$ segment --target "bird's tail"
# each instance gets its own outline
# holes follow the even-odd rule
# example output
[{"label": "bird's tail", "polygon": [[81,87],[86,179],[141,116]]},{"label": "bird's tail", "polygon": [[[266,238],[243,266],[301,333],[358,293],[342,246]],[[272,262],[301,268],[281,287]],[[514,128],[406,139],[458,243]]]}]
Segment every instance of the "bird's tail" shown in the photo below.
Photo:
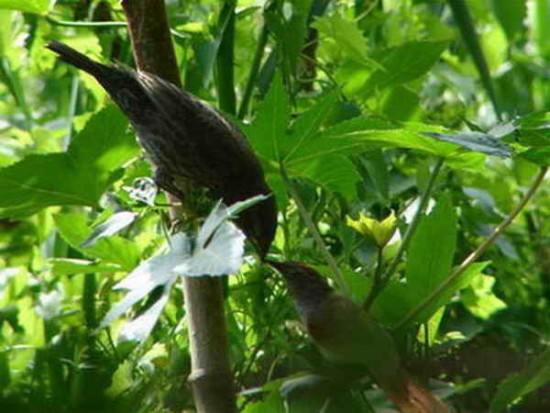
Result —
[{"label": "bird's tail", "polygon": [[106,66],[92,60],[83,54],[63,43],[55,41],[50,41],[45,47],[59,55],[61,60],[78,68],[96,77],[101,76],[109,68]]},{"label": "bird's tail", "polygon": [[405,382],[397,388],[385,389],[389,397],[402,413],[449,413],[449,409],[435,396],[430,391],[426,389],[409,377],[406,377]]}]

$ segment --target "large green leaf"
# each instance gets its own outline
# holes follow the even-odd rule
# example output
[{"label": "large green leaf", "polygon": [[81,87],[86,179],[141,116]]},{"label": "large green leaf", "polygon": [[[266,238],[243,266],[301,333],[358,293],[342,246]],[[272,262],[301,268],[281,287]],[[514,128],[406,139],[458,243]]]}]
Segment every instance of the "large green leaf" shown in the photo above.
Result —
[{"label": "large green leaf", "polygon": [[273,161],[277,162],[281,157],[279,146],[279,140],[285,138],[289,121],[289,106],[287,93],[283,85],[281,74],[277,74],[274,78],[267,94],[264,100],[258,109],[253,124],[243,126],[243,131],[249,138],[254,148],[260,156],[269,162]]},{"label": "large green leaf", "polygon": [[383,52],[374,55],[373,57],[383,68],[375,71],[368,77],[363,86],[363,93],[367,94],[375,90],[406,83],[416,79],[428,72],[439,59],[441,55],[448,45],[448,42],[415,41],[400,45]]},{"label": "large green leaf", "polygon": [[296,119],[292,126],[291,131],[288,135],[281,136],[281,145],[284,149],[285,159],[292,157],[293,152],[297,150],[302,145],[314,137],[333,110],[337,101],[337,96],[334,92],[328,94],[315,105]]},{"label": "large green leaf", "polygon": [[433,212],[422,220],[412,238],[407,253],[406,278],[408,287],[413,295],[424,297],[436,288],[450,271],[456,246],[457,226],[457,217],[449,197],[445,196],[437,203]]},{"label": "large green leaf", "polygon": [[320,156],[339,154],[354,154],[358,152],[387,147],[396,147],[416,149],[440,156],[449,156],[456,151],[457,146],[446,142],[439,142],[425,136],[420,132],[443,132],[444,128],[424,124],[412,123],[402,125],[377,118],[365,117],[358,117],[338,124],[302,143],[287,159],[288,164],[305,163]]},{"label": "large green leaf", "polygon": [[47,206],[60,205],[95,205],[115,176],[115,170],[140,152],[133,136],[127,133],[127,121],[116,107],[111,106],[104,109],[93,116],[71,143],[67,152],[42,155],[32,155],[15,164],[0,170],[0,191],[3,195],[0,199],[0,216],[22,216],[32,214]]},{"label": "large green leaf", "polygon": [[531,361],[524,370],[519,373],[511,375],[500,384],[496,394],[491,403],[491,411],[497,412],[504,410],[516,400],[550,382],[550,347],[540,355]]},{"label": "large green leaf", "polygon": [[353,200],[356,196],[356,184],[359,179],[359,176],[352,162],[347,157],[340,155],[322,157],[305,165],[303,170],[294,172],[290,171],[294,176],[305,176],[329,190],[341,193],[349,200]]}]

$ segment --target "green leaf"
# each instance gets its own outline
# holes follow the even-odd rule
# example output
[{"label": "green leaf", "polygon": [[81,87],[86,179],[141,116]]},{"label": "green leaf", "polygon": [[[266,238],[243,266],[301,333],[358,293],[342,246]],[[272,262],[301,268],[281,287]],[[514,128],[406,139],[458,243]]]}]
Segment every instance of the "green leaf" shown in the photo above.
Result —
[{"label": "green leaf", "polygon": [[398,121],[406,121],[413,117],[418,110],[420,101],[418,94],[406,87],[402,86],[397,86],[390,89],[385,93],[381,103],[382,105],[382,113],[389,118]]},{"label": "green leaf", "polygon": [[518,137],[520,142],[524,145],[537,147],[546,146],[550,146],[550,112],[543,112],[541,113],[533,113],[522,118],[517,124],[517,132],[519,133],[513,135]]},{"label": "green leaf", "polygon": [[550,166],[550,147],[542,147],[540,148],[532,148],[528,150],[521,153],[520,156],[525,159],[541,166]]},{"label": "green leaf", "polygon": [[290,170],[291,176],[299,176],[306,177],[310,179],[329,190],[341,193],[345,197],[351,201],[356,197],[356,184],[360,178],[352,162],[346,157],[339,155],[321,157],[304,165],[302,170]]},{"label": "green leaf", "polygon": [[367,41],[363,36],[362,32],[358,27],[356,22],[348,19],[345,19],[336,14],[332,14],[334,15],[321,17],[316,19],[312,26],[316,28],[322,37],[327,37],[336,44],[340,48],[347,58],[360,65],[370,67],[374,66],[379,67],[377,63],[368,57]]},{"label": "green leaf", "polygon": [[382,89],[387,87],[400,85],[414,80],[427,73],[438,60],[443,52],[448,46],[448,42],[415,41],[406,43],[374,55],[373,58],[384,68],[374,71],[368,78],[364,84],[362,90],[363,94],[367,95],[373,91]]},{"label": "green leaf", "polygon": [[[401,321],[412,311],[428,297],[426,296],[419,296],[408,287],[408,283],[392,280],[382,292],[374,303],[372,310],[375,317],[381,322],[387,325],[394,326],[399,325]],[[425,322],[431,318],[437,311],[449,302],[455,293],[467,287],[475,276],[481,273],[490,262],[479,262],[471,265],[461,274],[457,278],[447,285],[436,295],[430,301],[418,315],[410,320],[404,327]]]},{"label": "green leaf", "polygon": [[446,195],[437,204],[433,212],[422,219],[411,241],[407,254],[406,278],[408,287],[413,295],[420,297],[425,297],[438,286],[450,271],[456,246],[457,226],[457,217],[450,199]]},{"label": "green leaf", "polygon": [[550,348],[547,348],[541,355],[530,361],[526,368],[519,373],[508,376],[499,386],[496,394],[491,403],[491,411],[497,412],[504,410],[516,400],[537,389],[544,385],[550,381]]},{"label": "green leaf", "polygon": [[292,155],[287,159],[288,165],[304,163],[320,156],[339,154],[355,154],[359,151],[365,151],[387,147],[398,147],[422,150],[435,155],[446,157],[456,153],[457,147],[453,144],[445,142],[439,142],[424,136],[421,132],[425,131],[442,132],[446,131],[441,127],[416,123],[408,123],[404,125],[389,122],[378,118],[358,117],[338,124],[326,130],[304,143],[294,151]]},{"label": "green leaf", "polygon": [[290,133],[281,136],[281,141],[280,145],[287,158],[291,157],[293,152],[313,137],[319,130],[325,121],[330,115],[335,106],[337,99],[337,94],[334,92],[328,94],[309,110],[301,115],[293,124]]},{"label": "green leaf", "polygon": [[0,0],[0,9],[8,9],[17,10],[22,12],[37,13],[41,14],[47,12],[49,8],[50,0]]},{"label": "green leaf", "polygon": [[473,151],[505,158],[513,156],[513,152],[512,148],[505,144],[499,139],[491,135],[479,132],[466,132],[454,134],[444,134],[425,132],[424,135],[440,140],[457,144]]},{"label": "green leaf", "polygon": [[89,257],[101,259],[109,263],[120,265],[123,270],[131,270],[139,263],[140,257],[140,253],[139,249],[134,242],[115,236],[99,239],[93,246],[86,248],[80,247],[84,240],[88,238],[91,231],[86,222],[86,216],[81,213],[66,213],[54,215],[54,220],[59,231],[64,240],[74,248]]},{"label": "green leaf", "polygon": [[525,30],[524,25],[524,20],[527,15],[527,3],[523,0],[508,0],[504,1],[500,0],[491,0],[492,6],[495,13],[508,38],[512,40],[517,37],[518,34]]},{"label": "green leaf", "polygon": [[464,305],[473,315],[482,319],[487,319],[497,312],[507,307],[506,303],[499,299],[492,291],[493,286],[496,278],[482,274],[475,277],[469,287],[462,291],[462,302]]},{"label": "green leaf", "polygon": [[278,145],[278,140],[285,136],[289,121],[289,106],[287,94],[283,84],[281,75],[278,73],[274,78],[267,94],[264,100],[258,109],[254,122],[250,125],[244,125],[243,131],[249,138],[254,148],[258,154],[266,160],[270,161],[274,160],[277,161],[282,158]]},{"label": "green leaf", "polygon": [[30,215],[45,207],[56,205],[95,205],[115,176],[116,169],[139,153],[139,149],[132,135],[126,133],[127,121],[116,107],[110,106],[95,114],[71,143],[67,152],[42,155],[31,155],[17,163],[0,170],[0,191],[3,195],[0,199],[0,216],[9,217]]},{"label": "green leaf", "polygon": [[121,267],[115,264],[99,263],[92,261],[79,259],[61,258],[56,258],[48,261],[52,265],[51,269],[54,274],[62,276],[67,275],[87,273],[108,272],[114,272],[121,271]]},{"label": "green leaf", "polygon": [[372,150],[361,155],[359,160],[364,167],[365,167],[374,186],[380,195],[382,199],[389,199],[389,180],[388,167],[384,158],[384,153],[380,150]]}]

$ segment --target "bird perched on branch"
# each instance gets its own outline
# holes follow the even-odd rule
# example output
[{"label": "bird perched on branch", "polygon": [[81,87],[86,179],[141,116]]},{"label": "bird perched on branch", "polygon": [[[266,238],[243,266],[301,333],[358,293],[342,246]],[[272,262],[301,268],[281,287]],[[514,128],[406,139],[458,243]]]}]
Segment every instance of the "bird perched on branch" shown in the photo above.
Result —
[{"label": "bird perched on branch", "polygon": [[370,375],[377,384],[403,413],[448,413],[448,409],[433,395],[410,377],[403,367],[394,341],[390,334],[357,305],[347,298],[335,293],[323,277],[310,267],[298,262],[286,262],[282,263],[267,261],[284,276],[289,290],[297,305],[298,314],[308,333],[325,355],[333,360],[362,365],[366,367]]},{"label": "bird perched on branch", "polygon": [[[211,189],[214,196],[221,197],[227,205],[258,195],[272,193],[265,181],[263,171],[259,162],[245,138],[235,126],[214,109],[172,84],[152,74],[121,67],[105,65],[94,61],[63,43],[52,41],[46,47],[59,55],[62,60],[90,74],[98,81],[129,119],[142,145],[156,169],[156,181],[159,186],[181,199],[186,183]],[[254,243],[263,257],[266,253],[275,235],[277,214],[275,201],[272,196],[241,213],[237,223],[243,231]]]}]

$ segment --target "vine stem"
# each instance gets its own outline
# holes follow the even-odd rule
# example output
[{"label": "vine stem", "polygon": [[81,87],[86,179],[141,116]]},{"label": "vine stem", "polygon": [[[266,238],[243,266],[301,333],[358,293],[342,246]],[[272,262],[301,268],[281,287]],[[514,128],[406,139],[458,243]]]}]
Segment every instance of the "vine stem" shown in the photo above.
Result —
[{"label": "vine stem", "polygon": [[334,275],[334,281],[338,284],[339,288],[345,295],[350,296],[350,291],[342,273],[339,268],[335,260],[322,238],[311,216],[305,206],[293,183],[288,176],[284,166],[281,164],[280,168],[281,174],[290,194],[296,205],[301,216],[318,246],[331,270]]},{"label": "vine stem", "polygon": [[492,245],[496,239],[514,220],[526,206],[542,183],[549,167],[543,167],[528,190],[519,203],[512,211],[508,217],[500,223],[486,239],[483,243],[478,246],[472,253],[465,258],[459,266],[455,268],[437,288],[417,306],[402,319],[395,327],[396,330],[403,328],[405,326],[433,302],[440,295],[442,291],[459,277],[473,263],[486,251],[488,247]]},{"label": "vine stem", "polygon": [[[46,15],[45,20],[52,25],[57,26],[65,27],[86,28],[119,28],[126,27],[129,25],[123,21],[64,21],[56,19],[50,16]],[[179,38],[186,39],[186,37],[174,29],[170,29],[170,33],[174,36]]]},{"label": "vine stem", "polygon": [[394,259],[385,272],[382,281],[381,288],[383,288],[395,271],[413,236],[421,220],[423,214],[427,206],[437,178],[444,163],[444,158],[440,157],[436,163],[431,173],[426,187],[420,199],[420,202],[411,222],[404,235],[399,248]]}]

